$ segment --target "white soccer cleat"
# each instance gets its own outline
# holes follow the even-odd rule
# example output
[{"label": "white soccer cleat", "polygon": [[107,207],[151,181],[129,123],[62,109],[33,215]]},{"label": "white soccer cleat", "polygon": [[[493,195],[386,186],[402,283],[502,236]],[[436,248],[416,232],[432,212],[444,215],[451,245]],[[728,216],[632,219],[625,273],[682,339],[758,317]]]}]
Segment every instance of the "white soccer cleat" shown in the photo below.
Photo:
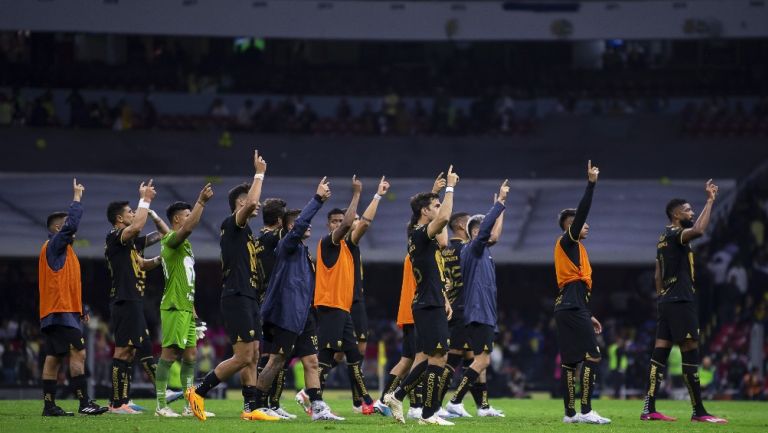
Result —
[{"label": "white soccer cleat", "polygon": [[414,419],[416,420],[421,419],[422,415],[422,408],[409,408],[408,412],[407,413],[407,418],[410,419]]},{"label": "white soccer cleat", "polygon": [[374,407],[375,411],[383,416],[388,417],[392,416],[392,414],[391,409],[379,400],[374,401]]},{"label": "white soccer cleat", "polygon": [[580,423],[597,424],[610,424],[611,420],[607,418],[601,416],[594,410],[593,410],[586,414],[577,414],[578,419]]},{"label": "white soccer cleat", "polygon": [[[181,414],[181,416],[185,417],[189,417],[194,416],[194,414],[190,408],[189,406],[185,406]],[[204,411],[206,417],[216,417],[215,413]]]},{"label": "white soccer cleat", "polygon": [[[463,403],[459,403],[455,404],[450,402],[449,401],[445,408],[445,412],[449,414],[451,418],[454,417],[463,417],[470,418],[473,416],[467,412],[463,405]],[[439,416],[444,417],[438,413]]]},{"label": "white soccer cleat", "polygon": [[166,389],[165,394],[166,399],[166,403],[169,404],[184,398],[184,393],[181,391],[174,391],[170,389]]},{"label": "white soccer cleat", "polygon": [[565,415],[563,418],[563,423],[579,423],[579,415],[577,412],[577,414],[573,416],[569,416]]},{"label": "white soccer cleat", "polygon": [[383,402],[386,406],[390,408],[393,417],[399,422],[405,424],[405,419],[403,415],[403,407],[402,402],[397,399],[393,393],[389,393],[384,396]]},{"label": "white soccer cleat", "polygon": [[282,419],[291,420],[295,419],[298,417],[297,416],[288,412],[284,409],[281,407],[277,407],[279,408],[273,408],[271,409],[274,414]]},{"label": "white soccer cleat", "polygon": [[312,415],[311,403],[308,395],[303,388],[295,395],[294,401],[295,400],[297,404],[301,406],[305,413],[309,415]]},{"label": "white soccer cleat", "polygon": [[324,401],[320,400],[312,403],[312,420],[315,421],[343,421],[346,419],[336,415],[332,413],[330,408]]},{"label": "white soccer cleat", "polygon": [[422,425],[429,425],[448,426],[452,426],[456,425],[453,422],[445,420],[441,418],[435,413],[429,418],[424,419],[424,418],[419,419],[418,423]]},{"label": "white soccer cleat", "polygon": [[362,414],[362,406],[354,406],[353,404],[352,409],[353,413],[360,414]]},{"label": "white soccer cleat", "polygon": [[[167,406],[162,408],[157,408],[155,412],[155,416],[162,417],[174,418],[175,417],[180,417],[181,415],[172,410],[170,407]],[[191,412],[190,410],[190,414],[191,416]]]},{"label": "white soccer cleat", "polygon": [[477,413],[478,417],[505,417],[505,414],[500,410],[498,410],[492,407],[487,407],[489,408],[478,408]]}]

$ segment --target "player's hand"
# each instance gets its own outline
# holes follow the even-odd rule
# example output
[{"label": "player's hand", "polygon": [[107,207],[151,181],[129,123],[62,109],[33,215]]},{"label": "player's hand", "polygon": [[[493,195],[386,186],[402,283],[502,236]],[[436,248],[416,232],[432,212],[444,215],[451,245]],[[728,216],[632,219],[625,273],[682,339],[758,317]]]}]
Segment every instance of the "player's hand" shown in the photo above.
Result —
[{"label": "player's hand", "polygon": [[256,172],[256,174],[263,174],[265,173],[267,168],[267,164],[265,160],[260,156],[259,155],[257,150],[255,150],[254,155],[254,165]]},{"label": "player's hand", "polygon": [[447,319],[448,320],[450,321],[452,319],[453,311],[451,307],[450,303],[446,298],[445,308]]},{"label": "player's hand", "polygon": [[599,171],[598,167],[592,165],[591,160],[589,160],[588,163],[588,172],[587,170],[588,178],[589,182],[595,183],[598,179]]},{"label": "player's hand", "polygon": [[86,312],[86,313],[81,316],[80,319],[82,323],[87,324],[89,323],[90,317],[89,313]]},{"label": "player's hand", "polygon": [[362,184],[360,180],[355,176],[357,175],[353,175],[352,182],[352,186],[353,194],[360,194],[362,191]]},{"label": "player's hand", "polygon": [[378,186],[377,193],[380,196],[384,196],[388,191],[390,187],[390,185],[388,181],[386,181],[385,176],[382,176],[381,180]]},{"label": "player's hand", "polygon": [[198,200],[201,204],[205,205],[207,202],[214,194],[212,187],[210,183],[207,183],[201,191],[199,195]]},{"label": "player's hand", "polygon": [[714,201],[718,192],[718,186],[713,183],[711,178],[706,182],[705,189],[706,193],[707,191],[707,200],[712,201]]},{"label": "player's hand", "polygon": [[77,181],[75,177],[73,180],[73,188],[74,196],[73,200],[78,202],[81,200],[83,192],[84,192],[84,186],[81,184],[77,183]]},{"label": "player's hand", "polygon": [[142,182],[139,189],[140,194],[140,198],[146,202],[150,202],[156,197],[156,192],[153,183],[153,179],[150,179],[148,183],[146,184]]},{"label": "player's hand", "polygon": [[446,179],[442,176],[445,174],[441,171],[435,180],[432,189],[432,193],[437,194],[446,186]]},{"label": "player's hand", "polygon": [[329,180],[327,182],[327,177],[323,177],[318,186],[316,192],[317,195],[321,197],[321,201],[325,202],[331,195],[330,184]]},{"label": "player's hand", "polygon": [[448,187],[453,187],[458,183],[459,179],[459,177],[457,173],[453,172],[453,167],[454,166],[450,165],[447,176],[446,185]]},{"label": "player's hand", "polygon": [[499,193],[498,194],[497,199],[500,203],[504,204],[508,194],[510,188],[507,179],[505,179],[505,180],[500,187]]},{"label": "player's hand", "polygon": [[203,339],[208,328],[206,322],[202,321],[200,321],[197,317],[195,320],[195,330],[197,338],[198,339]]},{"label": "player's hand", "polygon": [[592,324],[595,332],[595,334],[601,334],[602,332],[602,326],[600,322],[593,316],[592,315],[591,320]]}]

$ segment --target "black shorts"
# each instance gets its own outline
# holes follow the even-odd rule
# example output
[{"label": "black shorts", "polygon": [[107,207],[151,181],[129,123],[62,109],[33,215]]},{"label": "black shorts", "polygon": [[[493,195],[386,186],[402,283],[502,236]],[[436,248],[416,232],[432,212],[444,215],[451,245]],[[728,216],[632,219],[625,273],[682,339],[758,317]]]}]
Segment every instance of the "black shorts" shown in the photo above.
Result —
[{"label": "black shorts", "polygon": [[351,313],[354,329],[358,342],[366,342],[368,335],[368,319],[365,302],[364,300],[354,301],[352,305]]},{"label": "black shorts", "polygon": [[45,355],[59,357],[68,355],[71,350],[78,351],[85,349],[85,343],[84,338],[80,329],[61,325],[51,325],[42,329],[42,332],[45,337]]},{"label": "black shorts", "polygon": [[403,326],[402,330],[403,334],[402,349],[402,357],[411,359],[411,360],[415,359],[415,356],[418,351],[418,347],[417,340],[418,339],[415,327],[413,324],[408,324]]},{"label": "black shorts", "polygon": [[678,343],[688,339],[699,340],[699,323],[697,305],[693,302],[677,302],[675,303],[662,303],[658,304],[657,334],[655,338]]},{"label": "black shorts", "polygon": [[357,350],[357,340],[354,329],[351,314],[341,309],[322,306],[318,306],[316,310],[317,312],[317,322],[319,347],[323,349],[330,349],[336,352],[345,352],[349,350]]},{"label": "black shorts", "polygon": [[450,345],[450,332],[447,317],[444,307],[428,307],[424,308],[412,308],[418,340],[419,350],[428,355],[447,352]]},{"label": "black shorts", "polygon": [[264,323],[264,338],[270,347],[271,353],[283,355],[287,358],[295,357],[300,358],[318,353],[318,341],[315,317],[313,312],[310,312],[303,330],[301,334],[297,334],[269,322]]},{"label": "black shorts", "polygon": [[142,301],[117,301],[111,305],[110,328],[116,347],[139,347],[143,345],[145,339],[149,338],[149,331],[147,327]]},{"label": "black shorts", "polygon": [[601,356],[597,341],[595,332],[591,320],[591,315],[589,311],[572,309],[570,310],[560,310],[555,312],[555,318],[562,361],[565,364],[571,364],[583,361],[586,357],[597,358]]},{"label": "black shorts", "polygon": [[462,312],[454,310],[453,317],[449,322],[450,336],[450,349],[464,351],[469,351],[473,349],[470,341],[467,326],[465,325]]},{"label": "black shorts", "polygon": [[262,324],[260,312],[260,307],[256,299],[241,295],[226,296],[221,298],[220,304],[222,315],[224,319],[224,327],[232,345],[238,342],[248,342],[257,341],[261,338],[262,330]]},{"label": "black shorts", "polygon": [[493,349],[493,342],[495,338],[495,328],[492,326],[475,322],[473,322],[465,326],[466,333],[469,340],[469,346],[475,354],[486,353],[491,353]]}]

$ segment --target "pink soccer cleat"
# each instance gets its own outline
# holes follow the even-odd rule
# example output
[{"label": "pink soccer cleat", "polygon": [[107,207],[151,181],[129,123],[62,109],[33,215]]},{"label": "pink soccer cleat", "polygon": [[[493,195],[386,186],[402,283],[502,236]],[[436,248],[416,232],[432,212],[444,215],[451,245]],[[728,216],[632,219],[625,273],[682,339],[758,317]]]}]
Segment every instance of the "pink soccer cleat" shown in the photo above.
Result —
[{"label": "pink soccer cleat", "polygon": [[677,418],[671,417],[663,414],[659,412],[652,412],[648,413],[642,413],[640,419],[644,421],[666,421],[668,422],[677,421]]},{"label": "pink soccer cleat", "polygon": [[696,416],[692,416],[691,419],[692,422],[700,422],[720,424],[727,424],[728,422],[726,419],[707,414],[708,415]]}]

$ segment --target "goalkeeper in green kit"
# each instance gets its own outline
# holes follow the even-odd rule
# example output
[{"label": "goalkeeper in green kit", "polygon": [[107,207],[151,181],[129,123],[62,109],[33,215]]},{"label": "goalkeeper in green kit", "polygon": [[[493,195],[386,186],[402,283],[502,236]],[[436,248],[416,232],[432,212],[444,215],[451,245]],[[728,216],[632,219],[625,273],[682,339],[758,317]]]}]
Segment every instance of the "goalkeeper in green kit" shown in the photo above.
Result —
[{"label": "goalkeeper in green kit", "polygon": [[[207,184],[202,190],[194,206],[184,202],[175,202],[168,207],[166,214],[172,229],[161,239],[161,257],[165,280],[165,289],[160,305],[162,336],[162,350],[156,373],[157,416],[170,417],[181,416],[167,405],[165,393],[172,364],[181,356],[181,381],[184,389],[193,385],[196,354],[196,343],[198,338],[202,338],[204,327],[197,327],[194,306],[195,280],[194,257],[191,244],[188,238],[199,222],[206,203],[214,195],[211,185]],[[181,415],[193,416],[188,406]],[[214,414],[206,413],[210,417]]]}]

